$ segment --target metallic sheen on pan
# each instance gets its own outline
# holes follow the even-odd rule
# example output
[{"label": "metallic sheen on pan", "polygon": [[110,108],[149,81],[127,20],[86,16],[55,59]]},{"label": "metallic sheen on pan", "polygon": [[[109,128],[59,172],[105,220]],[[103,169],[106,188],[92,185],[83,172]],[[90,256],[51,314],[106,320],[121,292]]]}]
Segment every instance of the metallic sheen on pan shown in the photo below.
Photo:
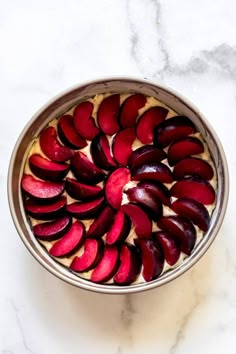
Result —
[{"label": "metallic sheen on pan", "polygon": [[[38,262],[54,275],[63,280],[75,286],[88,290],[102,293],[119,294],[125,294],[139,292],[157,287],[169,282],[182,274],[195,264],[204,254],[215,238],[219,230],[225,215],[228,200],[229,186],[229,178],[226,158],[221,144],[214,130],[200,111],[190,102],[172,89],[154,83],[147,80],[127,77],[115,77],[113,78],[105,78],[84,83],[75,86],[62,92],[47,103],[35,114],[26,126],[17,141],[11,157],[8,174],[8,197],[11,214],[16,228],[21,238],[25,245]],[[65,267],[59,264],[52,259],[37,241],[32,232],[24,210],[20,184],[27,155],[33,141],[44,127],[54,118],[59,116],[71,107],[81,100],[95,95],[99,93],[109,93],[116,92],[120,93],[127,92],[139,92],[149,96],[152,96],[163,102],[180,114],[188,116],[194,123],[204,138],[207,144],[215,164],[218,183],[216,205],[212,215],[209,229],[202,239],[194,249],[191,255],[187,258],[178,266],[157,279],[147,283],[143,283],[126,286],[96,284],[75,275]]]}]

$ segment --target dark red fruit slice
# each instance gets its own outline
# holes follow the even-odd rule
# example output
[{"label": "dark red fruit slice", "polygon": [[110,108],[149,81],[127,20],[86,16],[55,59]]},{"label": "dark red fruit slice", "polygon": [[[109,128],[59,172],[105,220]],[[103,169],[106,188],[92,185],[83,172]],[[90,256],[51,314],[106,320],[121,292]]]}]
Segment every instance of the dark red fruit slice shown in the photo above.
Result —
[{"label": "dark red fruit slice", "polygon": [[103,171],[90,161],[86,156],[86,155],[81,152],[76,152],[71,161],[71,169],[74,174],[78,180],[87,184],[96,184],[101,181],[102,181],[105,175]]},{"label": "dark red fruit slice", "polygon": [[110,245],[124,241],[129,234],[131,227],[131,223],[130,218],[128,218],[120,209],[116,214],[112,225],[106,235],[106,243]]},{"label": "dark red fruit slice", "polygon": [[210,217],[208,211],[205,207],[204,205],[193,199],[187,198],[181,198],[172,203],[172,209],[179,215],[185,217],[191,221],[198,226],[201,230],[206,231],[208,230],[210,222]]},{"label": "dark red fruit slice", "polygon": [[155,279],[159,277],[159,276],[162,272],[164,264],[164,257],[160,249],[157,245],[155,241],[152,239],[135,239],[134,241],[136,246],[140,249],[141,253],[143,268],[142,274],[145,281],[149,282],[150,281]]},{"label": "dark red fruit slice", "polygon": [[192,121],[188,118],[184,116],[176,116],[174,117],[166,120],[159,124],[154,130],[154,144],[157,146],[162,148],[167,146],[174,141],[185,136],[187,136],[195,132],[196,129]]},{"label": "dark red fruit slice", "polygon": [[79,182],[76,180],[71,178],[67,178],[66,181],[65,188],[67,192],[71,197],[75,199],[86,200],[94,199],[99,196],[103,193],[103,191],[101,187],[97,185],[93,186],[84,184]]},{"label": "dark red fruit slice", "polygon": [[132,145],[136,137],[134,128],[126,128],[126,129],[119,131],[114,138],[113,141],[112,147],[113,155],[116,161],[121,165],[126,166],[128,165],[128,161],[132,153]]},{"label": "dark red fruit slice", "polygon": [[133,180],[141,181],[142,180],[150,180],[159,181],[163,183],[171,183],[173,180],[172,172],[171,171],[168,167],[168,166],[160,162],[155,162],[157,163],[147,163],[136,167],[131,170]]},{"label": "dark red fruit slice", "polygon": [[109,229],[113,221],[115,212],[108,206],[106,206],[99,215],[93,222],[90,226],[87,232],[87,237],[96,238],[98,238],[104,235]]},{"label": "dark red fruit slice", "polygon": [[91,146],[90,144],[90,149],[93,160],[96,165],[97,166],[103,169],[109,170],[117,166],[111,155],[111,152],[108,140],[105,134],[98,134],[92,141]]},{"label": "dark red fruit slice", "polygon": [[120,207],[122,200],[122,195],[123,189],[126,183],[130,182],[130,173],[129,169],[124,167],[119,167],[121,168],[118,168],[108,176],[105,186],[105,193],[107,201],[113,208],[117,209]]},{"label": "dark red fruit slice", "polygon": [[196,231],[192,223],[185,218],[180,216],[172,215],[170,216],[166,216],[161,218],[157,223],[158,227],[166,232],[167,232],[176,239],[180,246],[181,251],[188,255],[190,255],[196,241]]},{"label": "dark red fruit slice", "polygon": [[47,200],[49,201],[58,197],[63,193],[65,185],[65,182],[56,182],[42,181],[35,178],[32,175],[24,174],[21,181],[21,186],[24,192],[31,197],[40,200]]},{"label": "dark red fruit slice", "polygon": [[155,106],[157,107],[152,107],[145,111],[143,115],[139,118],[137,125],[136,131],[137,137],[143,144],[149,144],[153,142],[153,132],[155,127],[165,119],[168,113],[168,110],[163,107],[159,106]]},{"label": "dark red fruit slice", "polygon": [[192,155],[196,155],[201,153],[204,152],[204,147],[202,142],[198,139],[194,137],[185,137],[178,140],[171,144],[168,150],[168,161],[170,165],[173,165],[180,160],[181,160]]},{"label": "dark red fruit slice", "polygon": [[55,218],[61,214],[64,210],[66,205],[66,198],[67,197],[63,196],[58,199],[58,200],[45,204],[37,203],[39,202],[32,199],[29,199],[25,200],[24,205],[25,209],[29,215],[36,219],[41,220],[51,220]]},{"label": "dark red fruit slice", "polygon": [[119,130],[118,117],[120,106],[120,96],[119,94],[115,94],[108,97],[104,98],[99,107],[97,115],[98,123],[98,124],[100,128],[104,133],[108,135],[112,135],[116,133]]},{"label": "dark red fruit slice", "polygon": [[133,151],[129,159],[129,164],[130,168],[134,168],[140,165],[147,164],[145,163],[159,162],[166,158],[167,157],[166,153],[162,150],[153,146],[154,145],[145,145]]},{"label": "dark red fruit slice", "polygon": [[121,210],[127,215],[130,217],[134,226],[135,232],[138,237],[143,238],[147,238],[151,236],[152,228],[152,223],[146,212],[139,206],[132,203],[128,203],[130,204],[125,204],[121,206]]},{"label": "dark red fruit slice", "polygon": [[88,145],[87,144],[86,140],[79,135],[78,134],[75,129],[73,123],[73,117],[70,115],[63,115],[59,120],[57,127],[58,131],[58,134],[62,142],[67,146],[73,149],[79,149],[84,147]]},{"label": "dark red fruit slice", "polygon": [[177,198],[182,198],[184,197],[194,199],[199,202],[206,205],[213,204],[215,200],[215,192],[213,188],[210,183],[204,180],[197,177],[190,177],[185,179],[184,179],[177,182],[173,185],[170,191],[171,195]]},{"label": "dark red fruit slice", "polygon": [[38,154],[34,154],[30,156],[29,161],[29,165],[31,170],[34,174],[36,176],[44,180],[55,181],[61,180],[65,177],[69,170],[69,165],[65,163],[56,163],[49,160],[45,158]]},{"label": "dark red fruit slice", "polygon": [[120,123],[123,128],[132,127],[135,125],[137,117],[138,117],[138,110],[145,106],[146,102],[146,97],[142,94],[138,93],[128,97],[124,102],[121,107],[119,119]]},{"label": "dark red fruit slice", "polygon": [[76,252],[81,246],[82,245],[85,238],[85,230],[84,225],[79,221],[75,221],[70,228],[66,233],[60,240],[53,244],[53,245],[49,250],[49,254],[56,257],[62,257],[69,256]]},{"label": "dark red fruit slice", "polygon": [[64,162],[72,158],[74,151],[69,148],[65,146],[61,145],[57,139],[57,133],[55,128],[50,126],[43,130],[39,137],[40,146],[43,152],[47,157],[53,161],[58,162]]},{"label": "dark red fruit slice", "polygon": [[98,215],[102,208],[103,208],[104,198],[105,197],[101,197],[94,200],[86,202],[75,202],[68,205],[67,204],[66,210],[74,217],[80,219],[89,219],[93,218]]},{"label": "dark red fruit slice", "polygon": [[163,210],[162,209],[162,202],[157,198],[149,191],[139,186],[140,187],[135,187],[127,189],[125,192],[128,196],[129,201],[131,202],[135,202],[142,205],[143,208],[145,209],[152,219],[152,220],[157,221],[162,215]]},{"label": "dark red fruit slice", "polygon": [[152,194],[154,198],[158,198],[164,205],[170,206],[171,202],[170,201],[170,194],[169,190],[165,185],[158,181],[142,181],[138,183],[138,186],[148,191]]},{"label": "dark red fruit slice", "polygon": [[114,277],[114,282],[119,285],[128,285],[135,281],[137,278],[141,270],[141,258],[135,246],[127,243],[125,243],[121,246],[120,257],[120,265],[117,272]]},{"label": "dark red fruit slice", "polygon": [[174,168],[173,173],[176,179],[179,180],[187,176],[197,176],[207,180],[209,180],[213,177],[214,173],[212,168],[208,162],[204,160],[197,158],[190,157],[182,160],[177,163]]},{"label": "dark red fruit slice", "polygon": [[70,266],[70,267],[73,271],[80,272],[88,271],[94,268],[102,258],[103,254],[104,245],[102,239],[94,239],[90,238],[92,239],[86,239],[84,245],[84,251],[82,255],[80,257],[76,256],[73,260]]},{"label": "dark red fruit slice", "polygon": [[171,266],[172,266],[178,261],[180,254],[180,248],[178,244],[171,235],[166,232],[160,231],[158,232],[154,232],[153,234],[154,240],[156,240],[161,249],[164,254],[164,257],[167,263]]},{"label": "dark red fruit slice", "polygon": [[95,120],[92,116],[93,106],[92,102],[87,101],[86,102],[82,102],[75,108],[73,116],[74,124],[76,130],[79,135],[84,138],[88,140],[92,140],[99,132],[99,130],[96,125]]},{"label": "dark red fruit slice", "polygon": [[38,224],[33,227],[33,232],[35,236],[36,237],[42,240],[46,240],[48,241],[55,240],[61,237],[66,233],[70,226],[72,221],[70,216],[65,215],[55,220]]},{"label": "dark red fruit slice", "polygon": [[98,283],[106,282],[107,281],[113,277],[113,276],[116,272],[119,265],[119,254],[118,249],[117,247],[113,245],[113,246],[106,245],[104,249],[104,253],[103,257],[100,261],[96,267],[92,272],[91,277],[91,281]]}]

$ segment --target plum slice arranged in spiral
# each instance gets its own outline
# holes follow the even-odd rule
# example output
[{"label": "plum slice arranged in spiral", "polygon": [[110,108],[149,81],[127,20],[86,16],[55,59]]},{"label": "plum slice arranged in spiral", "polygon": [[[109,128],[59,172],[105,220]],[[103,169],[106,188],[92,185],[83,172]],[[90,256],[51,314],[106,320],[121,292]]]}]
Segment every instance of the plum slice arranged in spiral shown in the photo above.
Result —
[{"label": "plum slice arranged in spiral", "polygon": [[113,93],[78,101],[69,111],[63,112],[43,129],[30,150],[21,180],[23,204],[31,225],[33,234],[55,261],[68,265],[69,271],[92,282],[111,284],[118,286],[128,286],[133,283],[154,281],[170,268],[174,268],[194,252],[195,247],[210,227],[211,215],[217,196],[217,184],[215,169],[207,146],[192,120],[186,116],[178,115],[162,103],[141,93]]}]

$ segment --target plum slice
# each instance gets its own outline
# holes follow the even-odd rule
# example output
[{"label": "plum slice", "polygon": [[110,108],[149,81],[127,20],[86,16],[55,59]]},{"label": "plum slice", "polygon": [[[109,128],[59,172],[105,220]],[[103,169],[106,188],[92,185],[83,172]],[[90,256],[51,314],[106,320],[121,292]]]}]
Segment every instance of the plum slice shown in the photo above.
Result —
[{"label": "plum slice", "polygon": [[113,140],[112,149],[114,158],[120,165],[127,166],[128,164],[129,159],[132,153],[132,145],[136,137],[134,128],[125,128],[127,129],[120,130],[116,135]]},{"label": "plum slice", "polygon": [[34,154],[30,156],[29,161],[29,165],[31,170],[34,174],[35,176],[40,178],[44,180],[55,181],[61,180],[65,177],[69,170],[69,164],[65,163],[57,163],[49,160],[45,158],[38,154]]},{"label": "plum slice", "polygon": [[150,191],[140,186],[136,187],[130,188],[124,192],[128,195],[129,202],[135,202],[142,205],[142,206],[147,212],[154,221],[156,221],[161,217],[163,212],[162,207],[162,203],[159,198],[156,198]]},{"label": "plum slice", "polygon": [[124,167],[119,167],[121,168],[118,168],[109,175],[106,182],[105,187],[105,195],[108,203],[115,209],[119,209],[120,206],[122,201],[122,195],[123,189],[126,183],[130,182],[130,173],[129,169]]},{"label": "plum slice", "polygon": [[65,187],[65,181],[59,182],[41,181],[28,174],[24,174],[21,181],[21,186],[23,191],[28,195],[33,198],[40,200],[47,200],[49,201],[54,199],[60,196],[63,192]]},{"label": "plum slice", "polygon": [[163,254],[161,250],[153,239],[135,239],[134,241],[136,246],[138,247],[141,253],[143,268],[142,274],[145,281],[149,282],[150,281],[155,279],[159,277],[162,272],[164,265],[164,258]]},{"label": "plum slice", "polygon": [[39,139],[40,146],[44,154],[50,159],[55,162],[64,162],[68,160],[70,160],[74,153],[69,147],[61,145],[58,140],[57,137],[57,133],[55,128],[51,126],[49,126],[41,132]]},{"label": "plum slice", "polygon": [[99,133],[99,129],[96,125],[95,120],[92,116],[93,108],[93,104],[88,101],[84,101],[86,102],[81,102],[75,109],[73,114],[73,118],[74,126],[78,134],[85,139],[90,140],[91,140]]},{"label": "plum slice", "polygon": [[162,250],[166,261],[170,266],[172,266],[178,261],[180,254],[180,248],[177,242],[176,241],[169,233],[161,231],[157,231],[159,232],[154,232],[153,235],[154,241],[155,239]]},{"label": "plum slice", "polygon": [[81,246],[82,245],[85,238],[85,228],[83,224],[79,221],[75,221],[70,227],[69,229],[59,241],[55,242],[51,248],[49,250],[49,254],[55,257],[64,257],[69,256],[76,252]]},{"label": "plum slice", "polygon": [[160,106],[155,106],[157,107],[152,107],[145,111],[143,115],[139,118],[136,129],[137,138],[144,144],[149,144],[153,142],[153,132],[155,127],[165,119],[169,111],[165,108]]},{"label": "plum slice", "polygon": [[90,150],[93,160],[96,165],[97,166],[103,169],[109,170],[117,166],[112,156],[111,157],[111,152],[108,139],[107,139],[106,135],[102,134],[98,134],[92,141],[92,142],[90,146]]},{"label": "plum slice", "polygon": [[86,155],[81,152],[77,151],[73,157],[71,161],[71,169],[74,174],[79,181],[88,184],[96,184],[101,181],[103,180],[105,175],[103,171],[99,168],[92,162],[88,159]]},{"label": "plum slice", "polygon": [[143,94],[137,93],[128,97],[123,103],[120,110],[119,120],[122,127],[125,128],[132,127],[135,125],[137,117],[138,117],[139,109],[140,109],[145,106],[146,102],[146,98]]},{"label": "plum slice", "polygon": [[81,202],[75,202],[67,205],[66,208],[67,212],[73,216],[74,217],[80,219],[89,219],[93,218],[98,215],[101,210],[103,207],[104,201],[104,197],[100,197],[91,201]]},{"label": "plum slice", "polygon": [[102,240],[103,239],[92,239],[89,238],[85,240],[84,245],[84,250],[83,254],[79,257],[77,256],[75,257],[70,265],[70,268],[74,271],[79,272],[83,272],[88,271],[94,268],[98,263],[101,259],[103,255],[104,244]]},{"label": "plum slice", "polygon": [[112,135],[116,133],[119,129],[118,118],[120,106],[120,95],[118,94],[114,94],[110,96],[105,98],[104,98],[99,107],[97,115],[98,124],[100,128],[104,133],[108,135]]},{"label": "plum slice", "polygon": [[204,147],[202,142],[198,139],[194,137],[185,137],[176,141],[171,144],[168,150],[168,161],[171,166],[177,163],[178,161],[183,159],[192,155],[196,155],[201,153],[204,152]]},{"label": "plum slice", "polygon": [[105,239],[107,244],[112,245],[116,243],[120,243],[120,242],[124,241],[129,234],[131,227],[131,222],[130,218],[125,215],[120,209],[116,214],[114,218],[114,220],[109,230],[106,234],[106,238]]},{"label": "plum slice", "polygon": [[98,238],[104,235],[109,229],[113,221],[115,212],[114,212],[112,208],[108,206],[106,206],[101,212],[99,215],[93,222],[90,226],[87,232],[87,237],[94,238]]},{"label": "plum slice", "polygon": [[178,139],[189,135],[195,132],[196,128],[192,121],[188,118],[184,116],[176,116],[174,117],[166,120],[161,123],[156,127],[154,129],[154,144],[155,146],[163,148],[167,146],[174,141]]},{"label": "plum slice", "polygon": [[61,237],[66,233],[70,226],[72,221],[71,217],[67,215],[65,215],[52,221],[50,221],[38,224],[33,227],[33,232],[36,238],[47,241],[50,241],[55,240]]},{"label": "plum slice", "polygon": [[152,194],[154,198],[158,198],[163,204],[169,206],[171,205],[170,198],[170,194],[169,190],[165,185],[158,181],[150,181],[146,180],[148,181],[142,181],[138,183],[138,186],[150,192],[150,194]]},{"label": "plum slice", "polygon": [[210,217],[208,211],[204,205],[193,199],[187,198],[181,198],[172,203],[172,209],[179,215],[185,217],[191,221],[198,226],[201,230],[206,231],[208,230],[210,222]]},{"label": "plum slice", "polygon": [[99,196],[103,193],[103,191],[101,187],[97,185],[87,185],[77,181],[76,179],[68,178],[66,178],[65,188],[67,193],[74,199],[87,200],[93,199]]},{"label": "plum slice", "polygon": [[114,277],[114,283],[118,284],[119,285],[128,285],[135,281],[140,273],[141,269],[141,258],[139,253],[136,247],[133,245],[126,243],[125,243],[121,246],[120,257],[120,265],[117,272]]},{"label": "plum slice", "polygon": [[140,181],[145,180],[150,180],[159,181],[163,183],[171,183],[173,180],[173,176],[171,171],[168,166],[160,162],[155,162],[157,163],[152,162],[154,163],[146,163],[142,165],[136,167],[131,170],[132,178],[134,180]]},{"label": "plum slice", "polygon": [[107,281],[113,277],[113,276],[116,272],[119,265],[119,252],[117,246],[113,245],[114,246],[106,245],[104,248],[104,253],[102,258],[94,270],[92,271],[90,280],[97,283],[102,283]]},{"label": "plum slice", "polygon": [[174,215],[170,215],[172,216],[165,216],[158,220],[157,224],[159,228],[168,233],[179,243],[181,251],[188,255],[190,255],[196,241],[196,231],[194,227],[191,222],[187,219],[183,217]]},{"label": "plum slice", "polygon": [[197,158],[193,157],[189,157],[182,160],[177,163],[174,168],[173,173],[176,179],[179,180],[185,177],[190,176],[197,176],[204,179],[209,180],[213,177],[214,173],[212,168],[208,162],[204,160]]},{"label": "plum slice", "polygon": [[202,179],[197,177],[190,177],[181,180],[175,183],[172,187],[170,191],[171,195],[177,198],[182,198],[184,197],[193,199],[203,204],[208,205],[213,204],[215,200],[215,192],[213,188],[210,183],[205,180]]},{"label": "plum slice", "polygon": [[129,216],[134,226],[134,229],[137,236],[141,238],[147,238],[151,236],[152,228],[152,223],[146,212],[139,206],[133,203],[129,203],[121,206],[121,210],[128,216]]},{"label": "plum slice", "polygon": [[166,153],[162,150],[153,146],[154,145],[145,145],[133,151],[129,159],[129,164],[130,168],[133,168],[139,166],[137,165],[142,165],[146,163],[159,162],[166,158],[167,157]]},{"label": "plum slice", "polygon": [[83,148],[88,145],[87,144],[86,140],[79,135],[76,131],[74,127],[73,121],[73,117],[70,115],[64,115],[60,117],[57,127],[60,140],[67,146],[73,149],[78,149]]},{"label": "plum slice", "polygon": [[36,219],[41,220],[50,220],[55,218],[58,216],[65,210],[66,202],[67,201],[65,196],[61,197],[55,201],[50,202],[46,204],[39,203],[39,202],[32,199],[26,199],[24,203],[24,205],[25,209],[30,216]]}]

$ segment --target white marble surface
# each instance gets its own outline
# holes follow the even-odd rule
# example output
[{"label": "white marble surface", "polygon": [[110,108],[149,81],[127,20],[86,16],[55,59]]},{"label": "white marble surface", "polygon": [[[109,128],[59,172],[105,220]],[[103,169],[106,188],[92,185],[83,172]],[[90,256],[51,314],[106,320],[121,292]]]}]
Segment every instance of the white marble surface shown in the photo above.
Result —
[{"label": "white marble surface", "polygon": [[[236,176],[236,42],[235,26],[236,20],[236,5],[234,0],[122,0],[118,1],[52,0],[46,1],[11,0],[0,2],[0,135],[0,189],[1,231],[0,244],[1,254],[0,329],[0,354],[7,354],[61,354],[65,353],[142,354],[190,354],[223,353],[236,354],[236,247],[234,227],[236,204],[235,180]],[[231,191],[227,214],[219,235],[211,248],[199,263],[176,281],[156,290],[129,296],[113,296],[93,294],[72,287],[53,277],[36,262],[24,247],[15,230],[8,209],[6,192],[7,170],[11,152],[18,135],[33,113],[45,102],[63,89],[81,81],[114,74],[144,77],[171,86],[189,98],[204,112],[222,140],[228,160],[231,180]]]}]

